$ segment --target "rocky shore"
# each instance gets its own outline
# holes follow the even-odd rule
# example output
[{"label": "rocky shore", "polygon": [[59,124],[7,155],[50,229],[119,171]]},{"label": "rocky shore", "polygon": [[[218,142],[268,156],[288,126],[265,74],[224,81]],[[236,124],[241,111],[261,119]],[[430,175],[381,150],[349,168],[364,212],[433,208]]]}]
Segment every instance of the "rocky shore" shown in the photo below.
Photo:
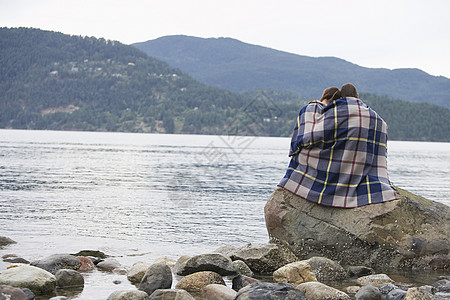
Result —
[{"label": "rocky shore", "polygon": [[[218,300],[285,299],[316,300],[328,299],[339,300],[435,300],[450,299],[450,280],[448,273],[450,266],[450,207],[400,190],[400,200],[350,209],[331,208],[314,204],[279,187],[274,192],[265,206],[266,224],[271,241],[267,244],[250,244],[239,247],[225,246],[210,253],[200,253],[194,256],[180,256],[176,261],[165,257],[152,261],[137,261],[129,266],[124,266],[115,258],[98,251],[83,251],[73,254],[56,254],[33,261],[12,254],[3,256],[3,261],[11,264],[0,275],[0,300],[7,299],[25,300],[29,299],[46,300],[78,298],[92,272],[119,274],[130,283],[129,289],[117,289],[103,299],[114,300],[169,299],[187,300],[192,299]],[[406,281],[394,273],[407,270],[426,274],[439,269],[442,275],[428,284],[417,284]],[[0,248],[16,242],[6,237],[0,237]]]},{"label": "rocky shore", "polygon": [[[93,271],[120,274],[134,285],[133,289],[113,291],[107,298],[108,300],[171,299],[185,300],[194,299],[224,300],[263,299],[299,299],[303,300],[336,299],[365,299],[407,300],[418,299],[450,299],[450,277],[443,275],[430,285],[419,285],[398,281],[386,274],[378,273],[370,266],[350,265],[344,267],[329,258],[314,256],[304,260],[300,259],[288,248],[278,244],[270,243],[254,245],[250,244],[238,248],[229,246],[224,246],[211,253],[200,254],[192,257],[182,256],[175,260],[164,257],[151,262],[137,261],[132,266],[123,266],[113,257],[109,257],[100,251],[81,251],[75,254],[57,254],[34,261],[28,262],[25,258],[9,255],[4,256],[3,260],[10,263],[9,267],[0,274],[0,299],[48,299],[57,300],[76,298],[86,284],[84,279]],[[5,246],[13,240],[0,237],[0,243]]]}]

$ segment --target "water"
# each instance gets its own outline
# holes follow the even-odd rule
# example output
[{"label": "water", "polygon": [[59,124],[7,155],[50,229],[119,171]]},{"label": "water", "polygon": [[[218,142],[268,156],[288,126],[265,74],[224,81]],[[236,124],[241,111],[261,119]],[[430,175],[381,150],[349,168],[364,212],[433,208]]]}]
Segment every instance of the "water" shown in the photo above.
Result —
[{"label": "water", "polygon": [[[137,261],[151,261],[163,255],[176,260],[180,255],[195,255],[211,251],[222,245],[242,246],[247,243],[266,243],[268,239],[263,214],[264,205],[284,173],[289,160],[287,156],[289,138],[246,137],[76,132],[0,130],[0,236],[7,236],[18,242],[0,251],[0,256],[11,252],[32,261],[56,253],[74,253],[84,249],[100,250],[115,257],[126,267]],[[391,141],[389,145],[388,165],[391,180],[395,185],[430,199],[450,205],[450,143],[401,142]],[[88,283],[76,299],[105,299],[113,290],[132,289],[125,276],[95,272],[85,276]],[[112,283],[116,277],[123,281],[118,286]],[[8,264],[0,261],[0,271],[5,269]]]}]

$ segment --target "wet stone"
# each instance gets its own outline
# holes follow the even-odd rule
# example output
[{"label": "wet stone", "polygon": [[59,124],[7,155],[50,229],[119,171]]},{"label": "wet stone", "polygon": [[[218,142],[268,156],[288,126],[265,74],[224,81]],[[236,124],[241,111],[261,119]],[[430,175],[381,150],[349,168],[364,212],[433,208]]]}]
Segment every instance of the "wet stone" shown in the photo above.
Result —
[{"label": "wet stone", "polygon": [[108,258],[100,262],[96,265],[99,270],[107,272],[113,272],[114,269],[118,268],[122,267],[121,266],[120,262],[113,258]]},{"label": "wet stone", "polygon": [[210,254],[204,254],[195,256],[188,259],[183,262],[178,264],[176,270],[176,274],[183,276],[198,272],[205,271],[212,271],[217,273],[223,276],[232,275],[236,274],[232,261],[230,258],[218,253],[212,253]]},{"label": "wet stone", "polygon": [[157,289],[170,289],[172,285],[172,274],[171,270],[169,266],[163,263],[157,263],[159,264],[154,264],[149,267],[146,272],[139,285],[138,289],[143,291],[150,295]]},{"label": "wet stone", "polygon": [[292,285],[287,283],[275,283],[257,282],[240,289],[236,296],[234,300],[251,300],[255,299],[276,300],[292,299],[301,300],[307,300],[304,292],[296,288]]},{"label": "wet stone", "polygon": [[127,290],[125,291],[116,291],[111,294],[107,299],[108,300],[147,300],[149,296],[145,292],[137,290]]},{"label": "wet stone", "polygon": [[371,275],[375,274],[375,272],[372,268],[364,266],[349,266],[347,270],[347,275],[350,277],[360,277],[364,276]]},{"label": "wet stone", "polygon": [[60,269],[67,269],[78,270],[81,265],[81,261],[75,256],[68,254],[55,254],[45,258],[31,262],[31,265],[38,267],[47,271],[54,274]]},{"label": "wet stone", "polygon": [[55,275],[57,283],[57,287],[63,288],[76,287],[84,286],[84,279],[82,275],[78,272],[74,270],[68,269],[61,269],[57,271]]},{"label": "wet stone", "polygon": [[243,275],[238,275],[232,279],[232,289],[236,291],[238,291],[242,288],[246,286],[254,283],[259,281],[257,279]]},{"label": "wet stone", "polygon": [[17,288],[7,285],[0,285],[0,299],[5,299],[24,300],[28,300],[27,294],[19,288]]},{"label": "wet stone", "polygon": [[378,288],[375,287],[371,285],[365,285],[367,286],[363,286],[355,295],[356,299],[361,300],[381,300],[383,299],[383,295]]},{"label": "wet stone", "polygon": [[155,291],[149,296],[149,300],[195,300],[195,298],[186,291],[182,289],[159,289]]}]

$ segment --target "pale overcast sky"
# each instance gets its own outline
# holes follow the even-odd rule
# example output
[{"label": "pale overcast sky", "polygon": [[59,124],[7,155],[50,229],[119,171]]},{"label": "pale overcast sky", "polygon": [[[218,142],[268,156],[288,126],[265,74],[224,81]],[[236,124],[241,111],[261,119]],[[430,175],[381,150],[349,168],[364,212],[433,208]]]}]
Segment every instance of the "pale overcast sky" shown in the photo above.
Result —
[{"label": "pale overcast sky", "polygon": [[263,0],[135,0],[118,1],[113,0],[0,0],[0,27],[31,27],[71,34],[117,40],[126,44],[145,41],[168,35],[181,34],[200,37],[230,37],[249,43],[298,54],[312,56],[335,56],[365,67],[402,68],[419,68],[433,75],[450,77],[450,0],[279,0],[275,1]]}]

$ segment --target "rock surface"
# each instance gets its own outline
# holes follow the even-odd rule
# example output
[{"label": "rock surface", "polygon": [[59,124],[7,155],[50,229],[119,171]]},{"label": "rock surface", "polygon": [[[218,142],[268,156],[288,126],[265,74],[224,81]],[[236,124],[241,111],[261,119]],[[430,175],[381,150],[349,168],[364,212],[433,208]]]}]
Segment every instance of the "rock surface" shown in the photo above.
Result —
[{"label": "rock surface", "polygon": [[184,266],[187,261],[192,257],[190,256],[186,256],[184,255],[179,257],[174,266],[172,269],[174,274],[178,274]]},{"label": "rock surface", "polygon": [[349,266],[347,269],[347,275],[350,277],[360,277],[375,274],[375,271],[371,268],[364,266]]},{"label": "rock surface", "polygon": [[202,299],[213,300],[232,300],[236,297],[237,292],[230,288],[226,286],[219,284],[210,284],[203,288],[201,295]]},{"label": "rock surface", "polygon": [[170,258],[166,257],[160,257],[156,259],[151,263],[153,264],[160,263],[164,263],[166,264],[171,268],[175,267],[176,261]]},{"label": "rock surface", "polygon": [[143,291],[150,295],[157,289],[170,289],[172,285],[172,273],[170,267],[164,263],[158,263],[150,266],[147,270],[139,285],[138,289]]},{"label": "rock surface", "polygon": [[80,272],[89,272],[94,270],[95,268],[95,266],[91,259],[90,259],[87,257],[81,256],[77,256],[81,263],[81,265],[78,270]]},{"label": "rock surface", "polygon": [[25,292],[18,288],[13,287],[8,285],[0,285],[0,300],[12,299],[15,300],[28,300],[28,298]]},{"label": "rock surface", "polygon": [[192,294],[200,294],[203,288],[210,284],[217,284],[226,285],[220,274],[210,271],[203,271],[188,275],[184,277],[176,284],[176,288],[185,290]]},{"label": "rock surface", "polygon": [[256,282],[241,289],[237,294],[234,300],[257,300],[261,299],[268,300],[283,300],[287,299],[304,300],[308,300],[305,295],[304,292],[296,288],[292,285],[287,283],[276,283]]},{"label": "rock surface", "polygon": [[338,262],[342,265],[364,265],[379,269],[425,267],[445,269],[450,267],[449,259],[450,239],[450,208],[446,205],[420,197],[399,189],[401,198],[398,200],[351,209],[328,207],[319,205],[301,198],[279,186],[272,194],[265,207],[266,226],[272,241],[287,246],[300,258],[307,258],[313,256],[323,256]]},{"label": "rock surface", "polygon": [[104,259],[108,257],[104,252],[96,250],[82,250],[76,253],[71,255],[78,256],[82,256],[98,258],[100,259]]},{"label": "rock surface", "polygon": [[293,285],[298,285],[302,283],[313,281],[317,281],[316,277],[312,271],[310,265],[305,261],[297,261],[299,262],[294,262],[286,265],[276,270],[273,274],[273,278],[274,282],[282,282],[289,283]]},{"label": "rock surface", "polygon": [[381,293],[386,295],[387,294],[391,291],[395,289],[399,289],[399,287],[394,284],[390,283],[386,284],[385,284],[379,287],[379,289],[381,292]]},{"label": "rock surface", "polygon": [[239,260],[236,260],[232,262],[233,268],[236,270],[237,274],[252,277],[254,274],[250,268],[243,261]]},{"label": "rock surface", "polygon": [[4,262],[15,263],[20,263],[27,264],[31,263],[29,261],[14,254],[5,254],[7,255],[3,255],[2,258]]},{"label": "rock surface", "polygon": [[113,270],[121,267],[121,265],[119,261],[113,258],[106,258],[106,259],[100,262],[96,265],[99,270],[107,272],[113,272]]},{"label": "rock surface", "polygon": [[7,237],[1,236],[0,237],[0,249],[10,244],[14,244],[17,243],[13,240]]},{"label": "rock surface", "polygon": [[22,290],[26,295],[28,300],[35,300],[35,295],[30,289],[26,288],[22,288]]},{"label": "rock surface", "polygon": [[362,288],[359,286],[349,286],[344,289],[347,294],[355,294]]},{"label": "rock surface", "polygon": [[385,297],[386,300],[403,300],[406,295],[407,292],[401,289],[397,288],[395,288],[387,293]]},{"label": "rock surface", "polygon": [[238,275],[232,279],[232,289],[236,291],[238,291],[242,288],[246,286],[254,283],[259,281],[257,279],[243,275]]},{"label": "rock surface", "polygon": [[127,278],[130,282],[134,284],[136,283],[140,283],[142,279],[147,271],[148,268],[152,265],[151,263],[139,261],[133,264],[127,273]]},{"label": "rock surface", "polygon": [[181,289],[159,289],[155,291],[150,295],[149,300],[195,300],[195,298],[186,291]]},{"label": "rock surface", "polygon": [[378,288],[375,287],[371,285],[367,285],[363,287],[356,293],[356,295],[355,296],[357,300],[381,300],[383,299],[383,295]]},{"label": "rock surface", "polygon": [[384,285],[394,283],[394,282],[390,277],[385,274],[375,274],[373,275],[369,275],[361,277],[357,279],[357,283],[361,285],[362,286],[368,285],[372,285],[378,288]]},{"label": "rock surface", "polygon": [[107,299],[108,300],[148,300],[149,298],[147,294],[145,292],[137,290],[126,290],[122,291],[116,291],[111,294]]},{"label": "rock surface", "polygon": [[210,254],[205,254],[197,255],[188,259],[181,264],[177,265],[176,274],[183,276],[198,272],[205,271],[212,271],[217,273],[223,276],[231,275],[235,275],[236,273],[230,258],[218,253],[214,253]]},{"label": "rock surface", "polygon": [[241,260],[256,274],[264,274],[270,275],[279,268],[287,264],[299,260],[288,248],[274,244],[248,244],[248,245],[238,248],[229,252],[230,257],[233,261],[237,260]]},{"label": "rock surface", "polygon": [[61,269],[57,271],[55,275],[57,283],[57,286],[60,288],[77,287],[84,286],[84,279],[82,275],[76,271],[75,270],[67,269]]},{"label": "rock surface", "polygon": [[445,299],[450,299],[450,280],[446,279],[441,279],[433,284],[432,287],[434,294],[441,297]]},{"label": "rock surface", "polygon": [[39,295],[45,295],[53,293],[56,287],[56,279],[54,275],[43,269],[34,266],[24,265],[20,265],[3,271],[0,275],[0,284],[7,285],[20,288],[27,288],[31,290],[34,294]]},{"label": "rock surface", "polygon": [[31,262],[31,265],[41,268],[55,275],[59,269],[69,269],[78,270],[81,266],[81,262],[76,256],[68,254],[55,254],[50,256],[49,256],[42,259]]},{"label": "rock surface", "polygon": [[312,271],[316,277],[318,281],[322,282],[327,281],[332,281],[341,280],[347,277],[347,274],[345,270],[342,266],[335,262],[330,259],[323,257],[313,257],[305,261],[310,265]]},{"label": "rock surface", "polygon": [[431,295],[420,289],[416,287],[414,287],[408,289],[405,297],[404,300],[433,300]]},{"label": "rock surface", "polygon": [[347,294],[334,288],[319,282],[308,282],[300,284],[296,287],[301,290],[305,293],[308,300],[321,300],[325,299],[342,300],[348,300],[351,298]]}]

